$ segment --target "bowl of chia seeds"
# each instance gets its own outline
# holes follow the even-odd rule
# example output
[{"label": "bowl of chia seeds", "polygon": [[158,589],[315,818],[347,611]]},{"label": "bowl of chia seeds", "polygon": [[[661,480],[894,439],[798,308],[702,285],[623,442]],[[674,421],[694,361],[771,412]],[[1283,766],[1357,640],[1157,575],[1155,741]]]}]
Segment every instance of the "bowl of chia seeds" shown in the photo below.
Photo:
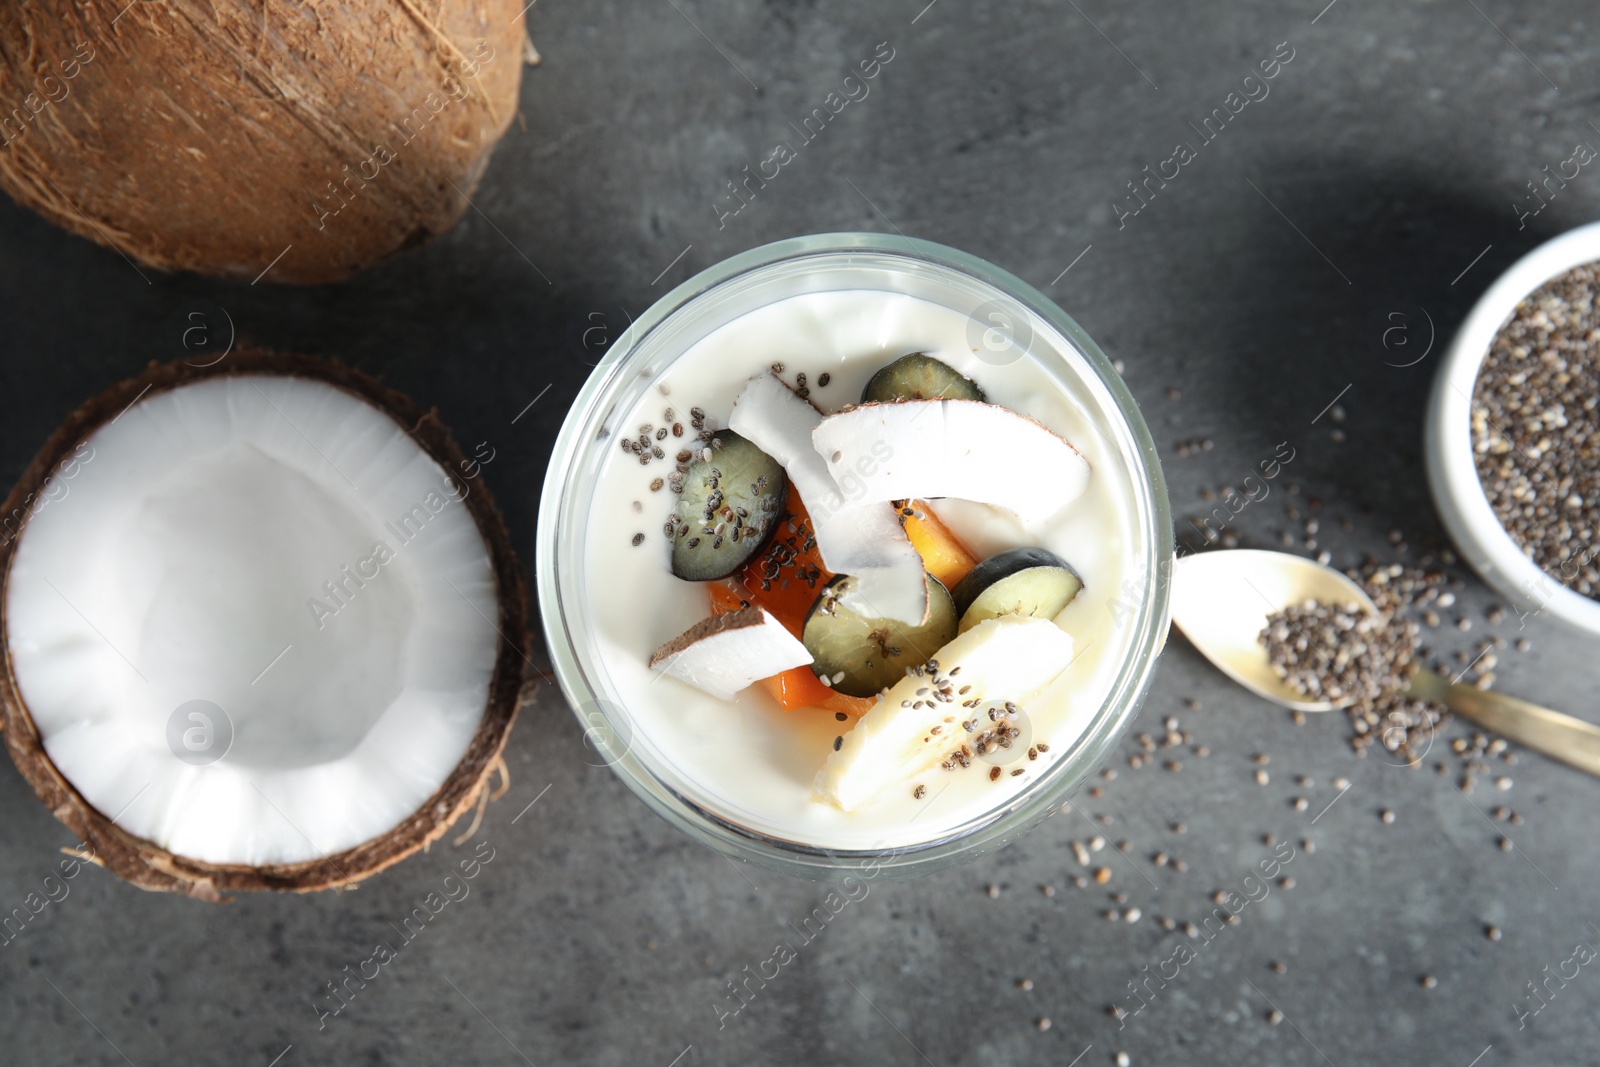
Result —
[{"label": "bowl of chia seeds", "polygon": [[1425,432],[1426,465],[1432,495],[1444,523],[1466,562],[1525,615],[1546,614],[1600,637],[1600,222],[1572,230],[1534,249],[1501,275],[1479,299],[1458,331],[1433,384]]}]

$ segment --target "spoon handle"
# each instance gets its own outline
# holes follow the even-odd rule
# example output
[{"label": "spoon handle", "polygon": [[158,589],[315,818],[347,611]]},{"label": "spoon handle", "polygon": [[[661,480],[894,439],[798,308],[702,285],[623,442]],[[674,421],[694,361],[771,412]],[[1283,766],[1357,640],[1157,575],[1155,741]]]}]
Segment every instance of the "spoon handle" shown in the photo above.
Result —
[{"label": "spoon handle", "polygon": [[1419,669],[1413,679],[1411,695],[1441,701],[1463,717],[1510,740],[1591,774],[1600,776],[1600,726],[1499,693],[1460,683],[1451,683],[1431,671]]}]

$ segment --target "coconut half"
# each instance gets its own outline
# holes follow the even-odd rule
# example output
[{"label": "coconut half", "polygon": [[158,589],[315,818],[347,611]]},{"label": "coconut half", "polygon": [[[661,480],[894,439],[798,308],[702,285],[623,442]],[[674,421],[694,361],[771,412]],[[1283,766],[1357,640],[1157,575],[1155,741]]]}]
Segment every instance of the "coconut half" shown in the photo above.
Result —
[{"label": "coconut half", "polygon": [[1043,522],[1084,492],[1090,477],[1090,465],[1070,443],[1038,422],[999,405],[964,398],[866,403],[824,418],[813,433],[813,444],[839,483],[854,478],[863,502],[954,497],[1002,507],[1013,512],[1025,523]]},{"label": "coconut half", "polygon": [[[796,394],[777,376],[767,371],[752,378],[733,404],[729,427],[755,444],[783,466],[807,510],[820,556],[832,572],[853,575],[857,580],[844,601],[861,615],[919,624],[926,618],[928,606],[922,558],[910,541],[892,506],[882,500],[863,502],[848,496],[813,444],[813,435],[825,417],[810,403]],[[841,477],[851,477],[845,468]]]},{"label": "coconut half", "polygon": [[158,364],[85,403],[50,439],[5,503],[0,622],[7,653],[0,675],[0,710],[8,751],[43,801],[85,843],[82,851],[137,885],[210,899],[240,889],[312,890],[353,884],[435,840],[484,794],[519,705],[529,643],[525,589],[502,519],[479,475],[489,451],[468,459],[435,416],[351,367],[290,355],[238,351],[213,368]]}]

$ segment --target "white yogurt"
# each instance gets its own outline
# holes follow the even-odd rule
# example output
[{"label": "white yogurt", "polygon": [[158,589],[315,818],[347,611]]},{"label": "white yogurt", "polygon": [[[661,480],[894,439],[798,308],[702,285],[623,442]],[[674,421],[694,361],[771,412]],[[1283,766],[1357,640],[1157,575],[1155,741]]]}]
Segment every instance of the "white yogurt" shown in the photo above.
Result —
[{"label": "white yogurt", "polygon": [[[615,446],[601,467],[585,539],[585,578],[594,654],[630,715],[633,750],[648,762],[670,770],[670,785],[716,817],[771,837],[823,848],[847,849],[906,846],[937,839],[1010,803],[1067,752],[1105,701],[1134,643],[1134,627],[1120,624],[1124,579],[1134,578],[1137,537],[1134,483],[1111,438],[1110,429],[1074,368],[1088,368],[1079,354],[1046,349],[1047,337],[1035,337],[1029,356],[1000,367],[981,360],[969,342],[970,317],[919,298],[874,291],[838,291],[795,296],[746,313],[689,347],[660,378],[670,394],[651,388],[630,412],[610,422],[624,435],[647,422],[659,428],[669,406],[685,424],[685,437],[661,441],[668,459],[645,465]],[[1093,468],[1088,491],[1048,522],[1031,529],[994,508],[949,498],[933,508],[978,558],[1023,545],[1042,545],[1073,564],[1086,587],[1055,621],[1074,637],[1077,651],[1070,668],[1047,690],[1025,703],[1033,742],[1046,741],[1051,751],[1030,763],[1023,746],[994,782],[984,761],[951,773],[934,767],[849,814],[815,797],[811,785],[837,737],[851,727],[823,709],[781,711],[759,684],[727,703],[647,668],[651,651],[709,614],[707,587],[677,579],[669,572],[670,542],[661,530],[677,499],[665,488],[651,493],[648,484],[672,471],[672,455],[689,440],[688,409],[698,405],[721,427],[748,378],[781,360],[788,380],[805,371],[813,401],[826,412],[858,400],[868,377],[890,361],[915,350],[933,355],[977,381],[992,401],[1030,416],[1074,443]],[[927,786],[923,800],[912,797],[915,784]],[[824,371],[832,377],[827,387],[816,385]]]}]

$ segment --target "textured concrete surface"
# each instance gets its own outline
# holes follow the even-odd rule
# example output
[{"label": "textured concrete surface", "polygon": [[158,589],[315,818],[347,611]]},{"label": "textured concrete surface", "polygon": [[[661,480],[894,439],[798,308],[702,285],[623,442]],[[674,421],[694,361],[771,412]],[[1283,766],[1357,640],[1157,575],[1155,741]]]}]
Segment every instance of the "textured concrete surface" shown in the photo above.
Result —
[{"label": "textured concrete surface", "polygon": [[[354,361],[440,411],[465,442],[492,441],[500,456],[486,474],[528,559],[546,456],[566,406],[608,338],[671,284],[726,255],[781,236],[836,229],[896,230],[970,249],[1045,288],[1118,360],[1162,447],[1180,524],[1288,440],[1296,454],[1273,493],[1235,521],[1243,545],[1276,546],[1291,484],[1322,501],[1320,544],[1348,566],[1401,530],[1413,560],[1440,534],[1419,470],[1424,390],[1453,326],[1496,272],[1540,240],[1596,215],[1600,180],[1588,167],[1538,214],[1519,221],[1529,179],[1596,142],[1596,18],[1588,4],[1508,0],[1078,3],[676,1],[538,5],[530,21],[546,63],[525,78],[522,111],[463,223],[438,243],[341,287],[297,291],[137,273],[123,259],[0,204],[0,469],[13,475],[82,398],[172,350],[168,321],[195,298],[226,308],[242,337]],[[1073,814],[1058,815],[1017,845],[921,882],[873,884],[733,1016],[729,993],[822,898],[818,887],[735,866],[678,836],[583,754],[579,730],[553,691],[522,719],[508,749],[514,785],[482,826],[494,854],[466,900],[451,905],[337,1016],[320,1021],[313,1002],[347,965],[354,969],[469,848],[438,847],[343,895],[244,898],[224,907],[144,894],[92,870],[0,950],[0,1060],[20,1064],[828,1064],[1131,1063],[1538,1065],[1592,1063],[1600,980],[1587,965],[1541,1003],[1526,988],[1600,937],[1600,863],[1590,831],[1600,782],[1527,754],[1465,798],[1448,776],[1352,756],[1341,717],[1290,718],[1233,689],[1175,637],[1137,728],[1157,733],[1171,714],[1193,735],[1176,772],[1125,765]],[[1453,650],[1496,630],[1533,648],[1501,654],[1501,688],[1594,718],[1595,645],[1539,618],[1487,627],[1488,591],[1461,572],[1460,610],[1475,626],[1435,642]],[[1292,889],[1275,883],[1123,1025],[1107,1011],[1187,940],[1182,930],[1272,851],[1263,835],[1293,844]],[[0,773],[0,910],[20,905],[71,841],[7,764]],[[770,154],[883,41],[894,54],[870,87],[734,216],[726,184]],[[1280,74],[1134,215],[1126,183],[1154,169],[1284,41]],[[1072,843],[1100,832],[1112,882],[1079,890]],[[1270,754],[1270,785],[1255,784],[1253,754]],[[1105,921],[1110,907],[1141,909],[1138,923]],[[1194,438],[1214,447],[1180,459],[1177,445]],[[1348,418],[1316,417],[1338,396]],[[1490,824],[1501,803],[1524,819]]]}]

